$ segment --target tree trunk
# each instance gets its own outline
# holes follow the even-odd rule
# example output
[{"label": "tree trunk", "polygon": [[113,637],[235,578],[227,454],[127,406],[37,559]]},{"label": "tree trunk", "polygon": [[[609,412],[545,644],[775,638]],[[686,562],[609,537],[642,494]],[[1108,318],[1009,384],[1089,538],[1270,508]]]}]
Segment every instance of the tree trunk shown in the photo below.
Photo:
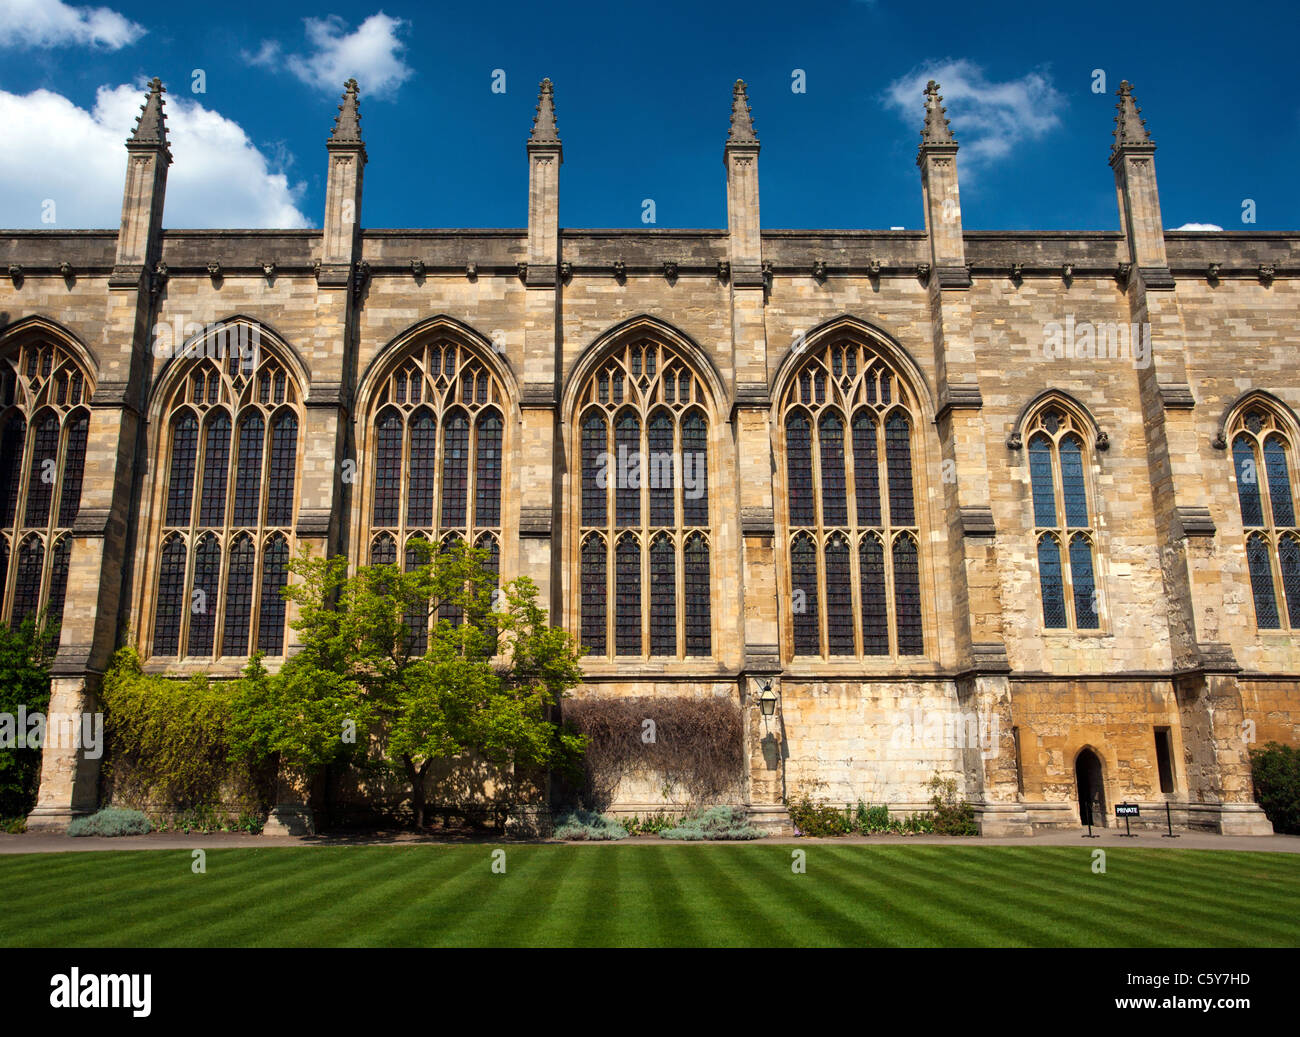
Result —
[{"label": "tree trunk", "polygon": [[409,756],[403,756],[403,761],[412,789],[412,804],[416,831],[421,831],[424,826],[424,815],[425,811],[423,781],[424,769],[417,770]]}]

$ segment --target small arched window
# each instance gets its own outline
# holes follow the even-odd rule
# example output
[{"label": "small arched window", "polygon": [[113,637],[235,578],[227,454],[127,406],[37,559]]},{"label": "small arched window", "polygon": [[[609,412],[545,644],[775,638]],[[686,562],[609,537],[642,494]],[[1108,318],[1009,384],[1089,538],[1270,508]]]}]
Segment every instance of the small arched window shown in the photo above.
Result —
[{"label": "small arched window", "polygon": [[1300,629],[1300,534],[1296,522],[1295,488],[1292,476],[1294,440],[1291,431],[1272,407],[1251,403],[1228,425],[1234,474],[1246,543],[1246,557],[1258,629]]},{"label": "small arched window", "polygon": [[582,643],[594,657],[678,659],[713,655],[710,571],[709,438],[709,401],[702,380],[677,351],[660,342],[640,340],[621,345],[590,377],[578,396],[576,455],[581,461],[577,605]]},{"label": "small arched window", "polygon": [[0,358],[0,619],[15,627],[29,616],[62,623],[72,545],[71,529],[79,512],[89,436],[91,379],[69,347],[34,338]]},{"label": "small arched window", "polygon": [[202,659],[246,658],[256,649],[274,657],[284,655],[285,604],[279,592],[285,586],[297,498],[301,391],[282,359],[262,341],[256,328],[231,324],[192,346],[184,376],[177,380],[162,408],[165,431],[158,470],[166,474],[157,498],[162,517],[162,541],[154,560],[152,656]]},{"label": "small arched window", "polygon": [[839,341],[809,356],[792,378],[780,409],[784,447],[785,505],[789,554],[790,648],[794,655],[828,658],[923,655],[925,647],[914,470],[918,402],[906,382],[877,350],[856,341]]},{"label": "small arched window", "polygon": [[1046,629],[1093,630],[1100,629],[1100,596],[1096,580],[1096,537],[1086,478],[1087,450],[1083,434],[1086,426],[1064,407],[1050,401],[1028,417],[1024,425],[1027,435],[1029,472],[1043,625]]}]

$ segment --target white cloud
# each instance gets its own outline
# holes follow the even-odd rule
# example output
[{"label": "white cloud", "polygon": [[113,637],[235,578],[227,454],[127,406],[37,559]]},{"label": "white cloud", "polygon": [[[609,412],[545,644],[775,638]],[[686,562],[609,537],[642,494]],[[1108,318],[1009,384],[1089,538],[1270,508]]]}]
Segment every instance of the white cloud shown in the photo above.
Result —
[{"label": "white cloud", "polygon": [[59,0],[0,0],[0,46],[49,48],[70,45],[89,45],[115,51],[138,40],[147,30],[109,8],[73,7]]},{"label": "white cloud", "polygon": [[1014,146],[1025,140],[1042,137],[1061,123],[1059,114],[1065,100],[1042,71],[1033,71],[1017,79],[999,82],[988,79],[981,67],[966,59],[923,64],[889,85],[884,101],[919,132],[924,116],[924,89],[930,79],[937,81],[954,135],[961,145],[963,162],[967,167],[992,162],[1008,154]]},{"label": "white cloud", "polygon": [[[140,85],[101,86],[92,109],[84,110],[62,95],[43,89],[24,96],[0,91],[0,124],[6,127],[6,146],[0,150],[0,228],[116,228],[120,222],[127,153],[124,143],[132,131],[146,92]],[[190,100],[168,98],[165,110],[173,161],[169,170],[164,218],[165,226],[181,228],[304,228],[312,225],[298,206],[306,184],[290,184],[286,175],[272,164],[237,123]],[[46,199],[55,202],[53,225],[41,221]]]},{"label": "white cloud", "polygon": [[1221,226],[1205,223],[1189,222],[1172,229],[1176,231],[1187,231],[1216,232],[1224,230]]},{"label": "white cloud", "polygon": [[322,19],[311,18],[303,19],[310,52],[283,57],[281,43],[273,40],[263,40],[257,53],[244,55],[248,62],[270,68],[285,67],[304,83],[327,92],[338,92],[348,78],[356,78],[363,93],[377,97],[394,91],[414,73],[401,57],[407,46],[398,37],[408,23],[401,19],[389,17],[382,12],[369,16],[354,32],[347,32],[347,24],[340,16],[330,15]]}]

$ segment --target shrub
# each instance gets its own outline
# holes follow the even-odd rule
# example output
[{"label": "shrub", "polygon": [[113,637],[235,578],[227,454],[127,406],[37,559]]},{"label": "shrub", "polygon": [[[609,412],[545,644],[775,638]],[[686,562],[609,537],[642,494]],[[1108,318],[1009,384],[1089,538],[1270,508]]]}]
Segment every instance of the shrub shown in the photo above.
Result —
[{"label": "shrub", "polygon": [[105,707],[108,750],[104,770],[113,801],[183,815],[195,811],[213,814],[213,804],[235,797],[243,808],[260,808],[269,797],[269,771],[232,758],[231,744],[233,735],[232,683],[210,683],[201,673],[185,680],[143,674],[136,650],[126,647],[117,652],[103,682],[102,697]]},{"label": "shrub", "polygon": [[1300,749],[1269,741],[1264,747],[1251,750],[1250,755],[1255,798],[1278,833],[1300,834]]},{"label": "shrub", "polygon": [[932,806],[933,830],[935,834],[954,836],[973,836],[978,835],[973,806],[964,800],[957,801],[957,784],[955,779],[943,779],[936,773],[927,785],[932,793],[931,802]]},{"label": "shrub", "polygon": [[26,818],[22,816],[16,817],[0,818],[0,830],[8,834],[23,834],[26,830]]},{"label": "shrub", "polygon": [[[564,701],[564,721],[588,739],[584,761],[586,784],[582,794],[585,802],[607,806],[621,778],[629,774],[659,774],[666,789],[681,787],[695,804],[729,798],[740,789],[745,769],[742,746],[743,724],[738,706],[728,699],[642,696],[625,698],[599,697]],[[653,740],[646,740],[647,720],[654,721]]]},{"label": "shrub", "polygon": [[764,834],[757,828],[749,825],[746,811],[740,807],[714,806],[682,819],[675,827],[665,829],[659,832],[660,837],[665,839],[693,841],[704,840],[749,840],[761,838]]},{"label": "shrub", "polygon": [[860,801],[857,805],[854,828],[863,835],[889,833],[897,823],[890,818],[888,807],[883,805],[868,806]]},{"label": "shrub", "polygon": [[112,837],[148,834],[152,828],[150,820],[142,813],[133,809],[111,808],[102,809],[93,815],[78,818],[71,822],[68,828],[68,835],[74,837],[97,836]]},{"label": "shrub", "polygon": [[595,841],[606,841],[626,838],[629,834],[626,828],[615,819],[595,812],[578,808],[560,815],[555,819],[554,838],[564,840]]},{"label": "shrub", "polygon": [[847,808],[843,812],[836,807],[814,805],[806,798],[789,807],[789,812],[798,834],[814,837],[840,836],[849,834],[852,830]]},{"label": "shrub", "polygon": [[26,729],[18,731],[16,720],[25,711],[27,715],[46,712],[50,693],[49,663],[57,646],[58,625],[51,622],[39,627],[34,617],[28,616],[15,630],[6,625],[0,626],[0,713],[13,717],[11,729],[0,736],[0,817],[7,819],[23,817],[35,806],[41,763],[41,748],[28,744],[19,749],[17,739],[29,733]]},{"label": "shrub", "polygon": [[643,819],[636,816],[621,819],[621,823],[629,835],[656,835],[677,825],[678,820],[669,816],[661,810]]}]

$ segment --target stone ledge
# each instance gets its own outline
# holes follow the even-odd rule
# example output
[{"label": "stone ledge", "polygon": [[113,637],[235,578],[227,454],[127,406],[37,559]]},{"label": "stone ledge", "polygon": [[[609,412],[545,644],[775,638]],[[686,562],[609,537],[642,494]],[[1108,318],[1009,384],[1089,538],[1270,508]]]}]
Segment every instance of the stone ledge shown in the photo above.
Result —
[{"label": "stone ledge", "polygon": [[1208,508],[1199,506],[1179,506],[1175,508],[1175,513],[1182,535],[1186,537],[1214,537],[1217,530]]},{"label": "stone ledge", "polygon": [[773,509],[765,507],[742,507],[740,521],[742,537],[773,537],[775,533]]},{"label": "stone ledge", "polygon": [[549,539],[552,534],[552,509],[548,506],[524,506],[520,509],[519,532],[520,538],[535,539]]},{"label": "stone ledge", "polygon": [[1195,399],[1192,393],[1190,386],[1184,383],[1162,384],[1158,388],[1162,404],[1166,410],[1189,410],[1195,408]]},{"label": "stone ledge", "polygon": [[996,535],[996,529],[991,506],[984,505],[958,507],[958,516],[963,537],[969,538],[982,537],[992,537]]},{"label": "stone ledge", "polygon": [[771,406],[771,400],[767,384],[763,382],[738,382],[736,387],[735,406],[767,410]]},{"label": "stone ledge", "polygon": [[298,538],[309,537],[327,537],[330,530],[331,512],[324,510],[307,510],[299,513],[295,534]]},{"label": "stone ledge", "polygon": [[1139,271],[1143,285],[1147,290],[1160,291],[1174,290],[1176,284],[1169,266],[1161,267],[1140,267]]},{"label": "stone ledge", "polygon": [[88,670],[93,646],[90,642],[60,645],[50,668],[50,677],[82,677]]},{"label": "stone ledge", "polygon": [[91,508],[81,507],[71,526],[73,537],[100,538],[106,536],[111,520],[111,508]]},{"label": "stone ledge", "polygon": [[520,398],[521,407],[531,409],[539,409],[554,408],[557,404],[554,382],[531,381],[524,383]]}]

